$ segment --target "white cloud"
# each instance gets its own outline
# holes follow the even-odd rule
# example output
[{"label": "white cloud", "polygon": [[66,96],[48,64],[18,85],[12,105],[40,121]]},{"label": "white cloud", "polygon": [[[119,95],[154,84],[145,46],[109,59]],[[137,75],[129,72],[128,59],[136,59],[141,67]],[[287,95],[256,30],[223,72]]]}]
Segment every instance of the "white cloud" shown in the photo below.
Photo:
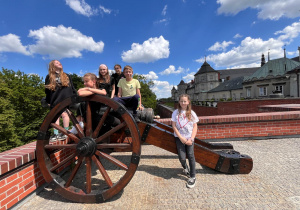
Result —
[{"label": "white cloud", "polygon": [[183,77],[183,80],[186,82],[191,82],[189,81],[194,80],[194,76],[196,73],[197,72],[192,72]]},{"label": "white cloud", "polygon": [[95,42],[92,37],[85,36],[79,31],[70,27],[65,27],[62,25],[57,26],[59,27],[47,26],[43,27],[38,30],[30,30],[29,36],[37,40],[36,44],[32,45],[29,45],[30,52],[35,53],[41,54],[47,56],[44,58],[56,59],[76,57],[82,57],[81,51],[91,51],[96,53],[100,53],[103,51],[104,45],[103,41]]},{"label": "white cloud", "polygon": [[170,82],[165,81],[161,81],[153,80],[154,84],[154,86],[150,89],[154,92],[158,99],[162,98],[166,98],[171,97],[171,89],[174,87],[168,83]]},{"label": "white cloud", "polygon": [[238,33],[232,38],[236,38],[235,39],[243,37],[243,36]]},{"label": "white cloud", "polygon": [[151,71],[147,74],[143,74],[141,75],[147,78],[145,79],[152,80],[158,79],[158,78],[157,74],[153,71]]},{"label": "white cloud", "polygon": [[[289,26],[285,27],[283,30],[275,32],[275,35],[281,35],[276,38],[270,38],[267,40],[263,40],[260,38],[255,38],[247,37],[241,41],[240,45],[231,49],[231,50],[217,54],[211,54],[206,57],[206,60],[214,63],[218,67],[226,67],[230,68],[235,67],[248,67],[252,65],[255,66],[259,65],[260,63],[261,54],[264,53],[266,57],[270,48],[270,59],[274,59],[276,58],[283,57],[283,48],[285,44],[289,44],[295,38],[299,36],[300,32],[300,21],[295,23],[294,23]],[[199,58],[201,59],[195,60],[200,63],[204,62],[204,58]]]},{"label": "white cloud", "polygon": [[165,16],[167,12],[167,5],[165,5],[162,12],[162,15]]},{"label": "white cloud", "polygon": [[85,0],[66,0],[66,4],[77,13],[88,17],[95,15],[97,15],[98,12],[97,9],[93,9],[90,5],[85,2]]},{"label": "white cloud", "polygon": [[27,48],[28,48],[27,46],[23,46],[22,44],[19,36],[12,34],[7,34],[9,35],[0,36],[0,52],[11,52],[20,53],[26,55],[30,55],[30,53]]},{"label": "white cloud", "polygon": [[175,70],[175,66],[174,65],[170,65],[168,68],[158,74],[165,75],[174,74],[178,74],[184,72],[185,70],[185,69],[179,66],[177,70]]},{"label": "white cloud", "polygon": [[[243,65],[251,63],[260,62],[260,57],[263,52],[267,53],[268,49],[272,49],[272,55],[276,57],[280,57],[280,55],[283,55],[281,47],[285,44],[281,41],[271,38],[269,40],[265,41],[259,38],[255,39],[250,37],[246,37],[239,46],[232,48],[230,51],[217,54],[212,54],[207,56],[205,60],[214,62],[218,67],[224,66],[228,67],[237,66]],[[203,58],[196,61],[202,63],[204,60]]]},{"label": "white cloud", "polygon": [[262,19],[266,19],[277,20],[282,17],[294,18],[300,16],[299,10],[300,6],[300,1],[298,0],[284,0],[286,1],[280,0],[239,0],[240,1],[232,0],[217,0],[217,3],[221,5],[218,9],[218,14],[224,14],[235,15],[241,11],[246,10],[244,9],[250,8],[259,10],[258,14],[258,18]]},{"label": "white cloud", "polygon": [[153,62],[160,59],[164,58],[168,58],[170,53],[169,48],[169,41],[165,40],[163,36],[158,37],[160,38],[154,37],[156,38],[150,38],[147,40],[142,43],[144,44],[133,43],[131,46],[131,50],[122,53],[122,60],[125,62],[134,63],[138,62],[142,62],[146,63]]},{"label": "white cloud", "polygon": [[164,22],[164,25],[168,25],[169,24],[169,20],[171,19],[168,18],[164,18],[160,20],[154,22],[154,24],[163,24]]},{"label": "white cloud", "polygon": [[231,41],[227,41],[229,42],[224,41],[221,43],[217,42],[207,50],[212,51],[225,51],[228,46],[232,44],[235,44]]},{"label": "white cloud", "polygon": [[100,9],[100,13],[103,14],[111,14],[112,10],[110,9],[105,8],[105,7],[101,5],[99,7]]},{"label": "white cloud", "polygon": [[296,22],[291,25],[284,28],[283,30],[275,32],[274,34],[277,35],[281,34],[278,39],[279,40],[286,40],[287,43],[289,43],[293,41],[293,40],[299,36],[300,30],[300,19],[299,22]]},{"label": "white cloud", "polygon": [[109,68],[108,73],[109,71],[109,75],[111,75],[115,73],[115,70],[110,70]]}]

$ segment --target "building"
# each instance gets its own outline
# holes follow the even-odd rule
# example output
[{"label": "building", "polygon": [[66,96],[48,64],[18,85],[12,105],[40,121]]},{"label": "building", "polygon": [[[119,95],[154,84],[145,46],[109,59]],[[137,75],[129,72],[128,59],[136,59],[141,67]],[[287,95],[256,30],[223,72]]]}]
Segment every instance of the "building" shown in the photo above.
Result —
[{"label": "building", "polygon": [[238,100],[246,98],[249,99],[270,98],[279,97],[299,97],[300,93],[299,83],[300,81],[299,75],[300,71],[300,46],[299,49],[299,56],[291,59],[287,58],[284,49],[284,57],[277,59],[265,61],[264,53],[262,54],[261,61],[261,67],[218,70],[213,69],[205,60],[201,67],[195,75],[195,78],[189,83],[185,83],[182,79],[180,82],[177,91],[174,86],[171,92],[173,100],[178,101],[179,95],[186,93],[190,95],[192,100],[196,102],[216,100]]}]

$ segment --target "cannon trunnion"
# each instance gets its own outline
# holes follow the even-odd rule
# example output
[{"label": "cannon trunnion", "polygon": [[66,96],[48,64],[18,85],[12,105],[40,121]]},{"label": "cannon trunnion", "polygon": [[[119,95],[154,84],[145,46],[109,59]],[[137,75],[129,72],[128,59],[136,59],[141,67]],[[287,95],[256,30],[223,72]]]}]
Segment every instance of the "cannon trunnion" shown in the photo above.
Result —
[{"label": "cannon trunnion", "polygon": [[[96,203],[103,202],[111,198],[120,192],[129,183],[137,169],[141,154],[141,143],[147,143],[156,146],[171,152],[177,154],[176,144],[174,140],[173,131],[171,127],[158,122],[150,123],[143,122],[136,123],[131,115],[125,107],[107,97],[98,95],[94,95],[87,97],[82,97],[74,96],[66,99],[54,107],[45,118],[38,133],[36,151],[37,158],[40,169],[46,181],[50,187],[66,199],[76,202],[87,203]],[[247,174],[252,170],[253,162],[251,158],[246,155],[242,155],[233,149],[232,145],[227,143],[208,143],[195,138],[195,157],[197,162],[214,170],[225,173],[236,174]],[[86,120],[84,130],[79,125],[79,123],[74,115],[68,108],[80,102],[86,102]],[[78,134],[74,135],[60,126],[55,124],[56,121],[63,111],[67,112],[74,126],[76,127]],[[90,104],[94,102],[101,103],[104,109],[100,120],[94,123]],[[68,136],[67,140],[60,142],[53,142],[49,141],[51,128],[55,128],[64,134]],[[106,124],[106,120],[109,115],[116,117],[120,120],[120,124],[114,127]],[[78,184],[76,179],[82,171],[85,178]],[[153,118],[147,113],[143,120],[148,122],[152,122]],[[94,178],[95,171],[103,176],[101,180]],[[71,169],[64,173],[67,166]]]}]

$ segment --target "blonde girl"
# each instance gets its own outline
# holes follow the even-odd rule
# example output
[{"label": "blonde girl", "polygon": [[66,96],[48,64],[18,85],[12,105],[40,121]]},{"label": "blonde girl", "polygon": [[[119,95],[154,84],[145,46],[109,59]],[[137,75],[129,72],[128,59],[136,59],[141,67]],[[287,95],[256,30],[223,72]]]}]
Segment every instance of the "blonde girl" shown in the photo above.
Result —
[{"label": "blonde girl", "polygon": [[[64,73],[62,65],[58,60],[53,60],[49,63],[48,74],[45,80],[45,85],[46,101],[49,105],[51,110],[56,104],[57,104],[61,102],[63,100],[73,95],[78,94],[77,93],[74,87],[70,76],[65,73]],[[62,140],[66,138],[66,136],[62,134],[58,134],[58,130],[54,128],[54,135],[50,137],[50,141],[61,140]],[[67,114],[68,113],[63,112],[61,116],[63,119],[63,125],[66,130],[68,130],[69,126],[69,118]],[[59,126],[59,117],[56,122]]]},{"label": "blonde girl", "polygon": [[83,76],[84,85],[85,87],[78,90],[78,95],[81,96],[88,96],[94,94],[106,95],[107,93],[105,89],[100,89],[98,88],[97,77],[95,74],[91,73],[88,73]]},{"label": "blonde girl", "polygon": [[[172,126],[174,133],[178,154],[179,160],[183,168],[184,174],[190,177],[187,182],[186,186],[189,188],[193,188],[195,185],[195,172],[196,174],[195,167],[194,144],[194,139],[196,135],[197,131],[197,123],[199,120],[197,116],[193,110],[192,112],[191,105],[191,101],[189,95],[185,94],[181,94],[179,98],[178,108],[172,113]],[[189,165],[190,167],[190,171],[186,162],[186,158],[188,158]]]},{"label": "blonde girl", "polygon": [[99,67],[99,78],[98,82],[99,88],[104,89],[106,90],[107,94],[110,98],[113,98],[115,94],[115,79],[109,75],[108,68],[105,64],[101,64]]}]

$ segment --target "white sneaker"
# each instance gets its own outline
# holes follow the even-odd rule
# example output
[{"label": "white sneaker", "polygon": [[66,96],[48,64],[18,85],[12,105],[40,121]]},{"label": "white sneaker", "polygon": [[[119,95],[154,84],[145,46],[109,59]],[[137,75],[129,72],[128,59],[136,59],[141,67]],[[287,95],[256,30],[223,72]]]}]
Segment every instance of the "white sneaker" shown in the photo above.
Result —
[{"label": "white sneaker", "polygon": [[64,140],[68,137],[62,133],[59,133],[57,136],[57,140]]},{"label": "white sneaker", "polygon": [[[76,128],[74,125],[70,131],[72,133],[76,135],[78,133]],[[84,123],[83,122],[79,122],[79,124],[83,130],[84,127]]]},{"label": "white sneaker", "polygon": [[196,178],[189,178],[186,185],[188,188],[193,188],[195,185]]}]

